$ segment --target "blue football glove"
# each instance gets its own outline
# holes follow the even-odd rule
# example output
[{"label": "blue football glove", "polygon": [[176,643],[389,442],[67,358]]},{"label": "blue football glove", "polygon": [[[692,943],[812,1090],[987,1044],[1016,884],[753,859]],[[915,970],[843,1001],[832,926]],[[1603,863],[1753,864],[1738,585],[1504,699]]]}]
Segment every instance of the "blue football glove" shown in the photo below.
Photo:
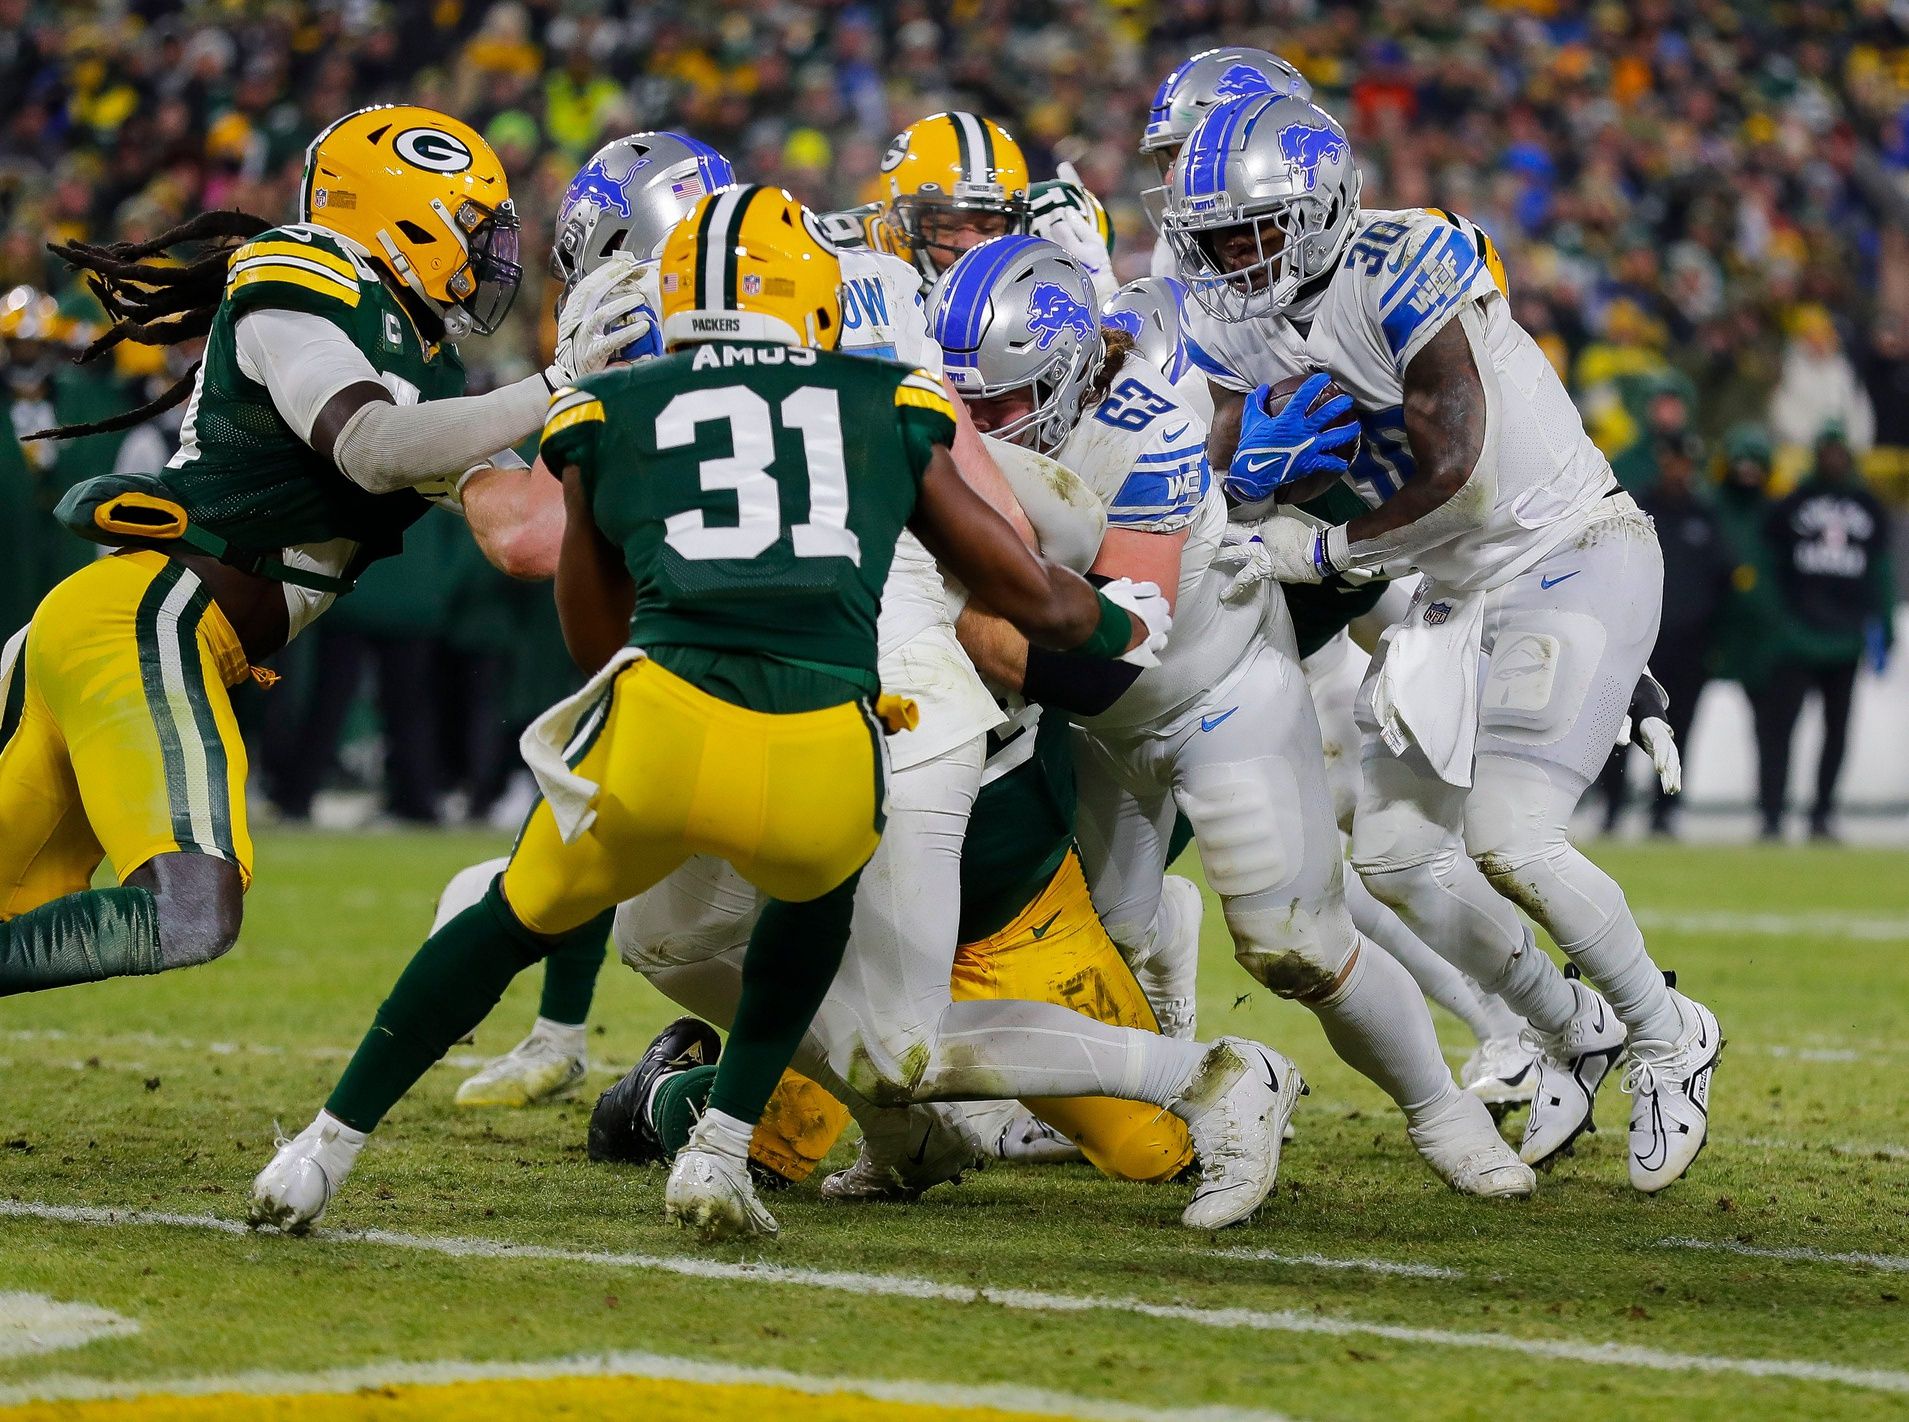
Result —
[{"label": "blue football glove", "polygon": [[1314,411],[1310,408],[1331,379],[1326,373],[1311,376],[1274,416],[1264,408],[1271,387],[1260,385],[1245,402],[1239,443],[1223,485],[1227,493],[1239,503],[1253,503],[1267,498],[1280,486],[1321,473],[1345,474],[1349,463],[1336,452],[1357,439],[1360,432],[1356,422],[1339,423],[1352,408],[1351,397],[1341,394]]}]

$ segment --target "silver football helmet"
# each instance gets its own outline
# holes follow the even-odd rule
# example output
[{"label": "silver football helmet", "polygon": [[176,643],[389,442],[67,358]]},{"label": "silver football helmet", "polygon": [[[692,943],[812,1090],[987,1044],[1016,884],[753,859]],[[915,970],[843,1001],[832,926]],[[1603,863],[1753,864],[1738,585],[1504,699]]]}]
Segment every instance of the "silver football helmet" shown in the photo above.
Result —
[{"label": "silver football helmet", "polygon": [[1101,326],[1123,330],[1134,338],[1136,354],[1176,382],[1188,366],[1182,322],[1182,306],[1186,287],[1172,277],[1146,277],[1130,282],[1114,293],[1101,308]]},{"label": "silver football helmet", "polygon": [[[1347,245],[1358,220],[1361,179],[1346,132],[1334,118],[1307,100],[1272,94],[1225,101],[1209,109],[1187,140],[1172,168],[1163,226],[1191,295],[1216,319],[1235,322],[1284,310],[1306,284],[1330,273]],[[1218,256],[1222,237],[1241,230],[1253,241],[1251,260],[1230,269]]]},{"label": "silver football helmet", "polygon": [[[1203,51],[1182,62],[1158,85],[1140,145],[1141,154],[1151,156],[1163,181],[1168,178],[1172,161],[1204,113],[1218,102],[1261,94],[1285,95],[1310,100],[1313,88],[1292,64],[1266,50],[1248,47],[1230,46]],[[1166,197],[1165,181],[1142,191],[1141,200],[1150,221],[1158,228]]]},{"label": "silver football helmet", "polygon": [[942,275],[928,298],[929,325],[943,352],[945,373],[966,401],[988,399],[1032,387],[1033,409],[989,434],[1048,453],[1058,446],[1078,422],[1084,395],[1100,365],[1103,352],[1091,278],[1071,255],[1051,241],[1023,234],[996,237],[967,251]]},{"label": "silver football helmet", "polygon": [[660,131],[640,133],[612,140],[597,151],[572,180],[560,206],[550,258],[551,273],[568,286],[614,252],[623,251],[640,261],[651,257],[667,235],[703,195],[731,186],[737,181],[730,163],[714,148],[681,134]]}]

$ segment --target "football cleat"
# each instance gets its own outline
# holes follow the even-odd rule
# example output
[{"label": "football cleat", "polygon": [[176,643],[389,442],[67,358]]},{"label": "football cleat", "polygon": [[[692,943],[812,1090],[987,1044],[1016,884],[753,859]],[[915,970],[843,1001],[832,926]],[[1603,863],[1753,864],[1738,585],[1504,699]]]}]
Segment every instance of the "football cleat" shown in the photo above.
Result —
[{"label": "football cleat", "polygon": [[1423,1120],[1408,1124],[1408,1135],[1428,1166],[1457,1193],[1480,1198],[1523,1198],[1535,1193],[1536,1175],[1499,1135],[1487,1106],[1477,1097],[1460,1091],[1450,1103]]},{"label": "football cleat", "polygon": [[1501,1120],[1513,1110],[1530,1102],[1536,1093],[1538,1074],[1538,1054],[1519,1034],[1484,1039],[1461,1067],[1459,1083],[1464,1090],[1484,1103],[1495,1120]]},{"label": "football cleat", "polygon": [[1653,1194],[1680,1179],[1701,1153],[1707,1141],[1709,1084],[1724,1043],[1717,1020],[1709,1009],[1677,992],[1672,994],[1686,1029],[1677,1043],[1636,1039],[1630,1043],[1631,1062],[1620,1088],[1633,1097],[1629,1126],[1629,1175],[1635,1189]]},{"label": "football cleat", "polygon": [[568,1094],[578,1086],[587,1071],[587,1060],[581,1045],[581,1029],[576,1030],[576,1047],[538,1028],[504,1055],[488,1063],[459,1086],[454,1099],[457,1107],[518,1109]]},{"label": "football cleat", "polygon": [[999,1128],[987,1137],[990,1156],[1004,1161],[1043,1164],[1081,1161],[1084,1157],[1079,1145],[1016,1103],[1016,1109]]},{"label": "football cleat", "polygon": [[697,1148],[694,1139],[675,1156],[665,1189],[665,1215],[671,1222],[690,1230],[706,1243],[747,1237],[776,1238],[780,1226],[756,1194],[748,1170],[715,1153]]},{"label": "football cleat", "polygon": [[1570,1150],[1581,1134],[1595,1131],[1593,1111],[1597,1090],[1625,1053],[1626,1031],[1606,1001],[1575,977],[1568,983],[1577,1000],[1578,1010],[1559,1033],[1549,1034],[1527,1029],[1522,1038],[1537,1054],[1536,1086],[1519,1154],[1524,1163],[1543,1169]]},{"label": "football cleat", "polygon": [[348,1175],[367,1139],[366,1134],[346,1126],[323,1111],[291,1141],[278,1136],[275,1156],[253,1180],[248,1206],[248,1222],[255,1228],[271,1225],[288,1234],[305,1234],[323,1216],[333,1195]]},{"label": "football cleat", "polygon": [[[914,1143],[898,1142],[899,1156],[877,1155],[865,1135],[854,1164],[825,1178],[819,1190],[824,1198],[849,1203],[910,1202],[938,1184],[959,1182],[968,1172],[985,1168],[988,1149],[958,1117],[955,1123],[936,1115],[925,1115],[919,1134],[910,1133]],[[960,1129],[947,1128],[958,1122]]]},{"label": "football cleat", "polygon": [[648,1107],[654,1088],[662,1078],[694,1067],[714,1064],[720,1056],[721,1044],[716,1030],[701,1019],[687,1015],[674,1020],[657,1035],[631,1070],[600,1095],[592,1112],[587,1131],[587,1154],[591,1161],[639,1164],[661,1163],[667,1154],[649,1118]]},{"label": "football cleat", "polygon": [[1201,1180],[1181,1219],[1188,1228],[1216,1230],[1244,1221],[1259,1208],[1275,1183],[1285,1128],[1299,1097],[1309,1092],[1296,1067],[1278,1052],[1240,1037],[1220,1038],[1206,1053],[1190,1082],[1171,1108],[1187,1123],[1201,1171]]}]

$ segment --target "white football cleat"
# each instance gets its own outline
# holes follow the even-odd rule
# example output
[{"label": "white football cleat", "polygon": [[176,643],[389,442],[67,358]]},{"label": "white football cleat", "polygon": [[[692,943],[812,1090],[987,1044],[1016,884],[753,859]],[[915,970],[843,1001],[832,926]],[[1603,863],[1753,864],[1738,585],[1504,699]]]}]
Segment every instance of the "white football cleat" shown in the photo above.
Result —
[{"label": "white football cleat", "polygon": [[1204,899],[1198,886],[1183,876],[1168,874],[1161,883],[1162,904],[1156,915],[1156,923],[1170,940],[1156,943],[1151,955],[1135,965],[1135,976],[1155,1015],[1159,1034],[1177,1040],[1194,1041],[1197,1028],[1197,978],[1200,936],[1204,913]]},{"label": "white football cleat", "polygon": [[290,1234],[305,1234],[322,1217],[330,1201],[351,1170],[367,1139],[366,1134],[349,1127],[323,1111],[291,1141],[278,1136],[276,1155],[253,1180],[248,1207],[248,1221],[254,1228],[270,1225]]},{"label": "white football cleat", "polygon": [[1033,1164],[1048,1164],[1080,1161],[1085,1157],[1077,1144],[1034,1115],[1018,1102],[1013,1102],[1009,1111],[984,1123],[972,1110],[963,1111],[971,1124],[981,1133],[990,1158]]},{"label": "white football cleat", "polygon": [[711,1151],[697,1149],[691,1143],[676,1154],[665,1189],[665,1216],[676,1225],[693,1231],[704,1243],[747,1237],[776,1238],[780,1226],[757,1196],[747,1168]]},{"label": "white football cleat", "polygon": [[1625,1052],[1626,1032],[1607,1002],[1582,982],[1573,978],[1569,983],[1578,1003],[1577,1011],[1561,1032],[1552,1035],[1527,1028],[1525,1040],[1538,1053],[1536,1086],[1519,1154],[1524,1163],[1543,1169],[1569,1150],[1580,1135],[1596,1130],[1592,1112],[1597,1091]]},{"label": "white football cleat", "polygon": [[1488,1108],[1478,1097],[1460,1091],[1450,1103],[1422,1121],[1408,1124],[1408,1136],[1428,1166],[1456,1192],[1479,1198],[1525,1198],[1536,1192],[1536,1175],[1499,1135]]},{"label": "white football cleat", "polygon": [[1459,1086],[1485,1104],[1495,1119],[1501,1119],[1513,1109],[1529,1103],[1536,1093],[1538,1074],[1538,1052],[1517,1034],[1483,1040],[1462,1066],[1459,1077]]},{"label": "white football cleat", "polygon": [[1630,1043],[1631,1061],[1620,1088],[1633,1097],[1629,1126],[1629,1175],[1634,1188],[1652,1194],[1679,1180],[1698,1157],[1707,1142],[1709,1086],[1724,1042],[1716,1019],[1707,1007],[1673,991],[1672,995],[1686,1028],[1681,1039],[1676,1043],[1636,1039]]},{"label": "white football cleat", "polygon": [[903,1144],[899,1155],[876,1155],[866,1134],[853,1165],[828,1176],[819,1187],[823,1198],[847,1203],[910,1202],[938,1184],[959,1182],[968,1172],[984,1168],[988,1153],[986,1145],[963,1123],[960,1130],[950,1129],[948,1117],[929,1118],[912,1148]]},{"label": "white football cleat", "polygon": [[503,1056],[493,1059],[458,1087],[454,1104],[466,1108],[521,1108],[569,1093],[580,1084],[588,1070],[581,1027],[561,1036],[539,1027]]},{"label": "white football cleat", "polygon": [[1201,1181],[1181,1219],[1188,1228],[1216,1230],[1244,1221],[1261,1206],[1276,1180],[1284,1130],[1300,1096],[1309,1092],[1296,1067],[1284,1056],[1255,1042],[1233,1036],[1219,1039],[1206,1053],[1193,1077],[1171,1109],[1187,1123],[1201,1172]]}]

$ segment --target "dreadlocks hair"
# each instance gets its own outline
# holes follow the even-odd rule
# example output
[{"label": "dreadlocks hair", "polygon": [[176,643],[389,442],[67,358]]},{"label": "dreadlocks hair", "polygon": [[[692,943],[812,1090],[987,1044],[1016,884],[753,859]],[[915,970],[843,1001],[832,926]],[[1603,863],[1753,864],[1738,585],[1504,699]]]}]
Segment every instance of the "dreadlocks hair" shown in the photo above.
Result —
[{"label": "dreadlocks hair", "polygon": [[[49,249],[83,277],[114,323],[75,358],[75,364],[86,364],[127,340],[151,346],[173,346],[208,333],[222,297],[230,253],[237,246],[274,226],[264,218],[236,210],[205,212],[143,243],[116,242],[98,245],[78,241],[49,244]],[[184,376],[159,396],[139,408],[99,420],[33,432],[26,439],[68,439],[129,428],[149,420],[187,398],[202,362],[195,362]],[[183,265],[154,264],[145,260],[180,245],[210,243],[209,250]]]}]

